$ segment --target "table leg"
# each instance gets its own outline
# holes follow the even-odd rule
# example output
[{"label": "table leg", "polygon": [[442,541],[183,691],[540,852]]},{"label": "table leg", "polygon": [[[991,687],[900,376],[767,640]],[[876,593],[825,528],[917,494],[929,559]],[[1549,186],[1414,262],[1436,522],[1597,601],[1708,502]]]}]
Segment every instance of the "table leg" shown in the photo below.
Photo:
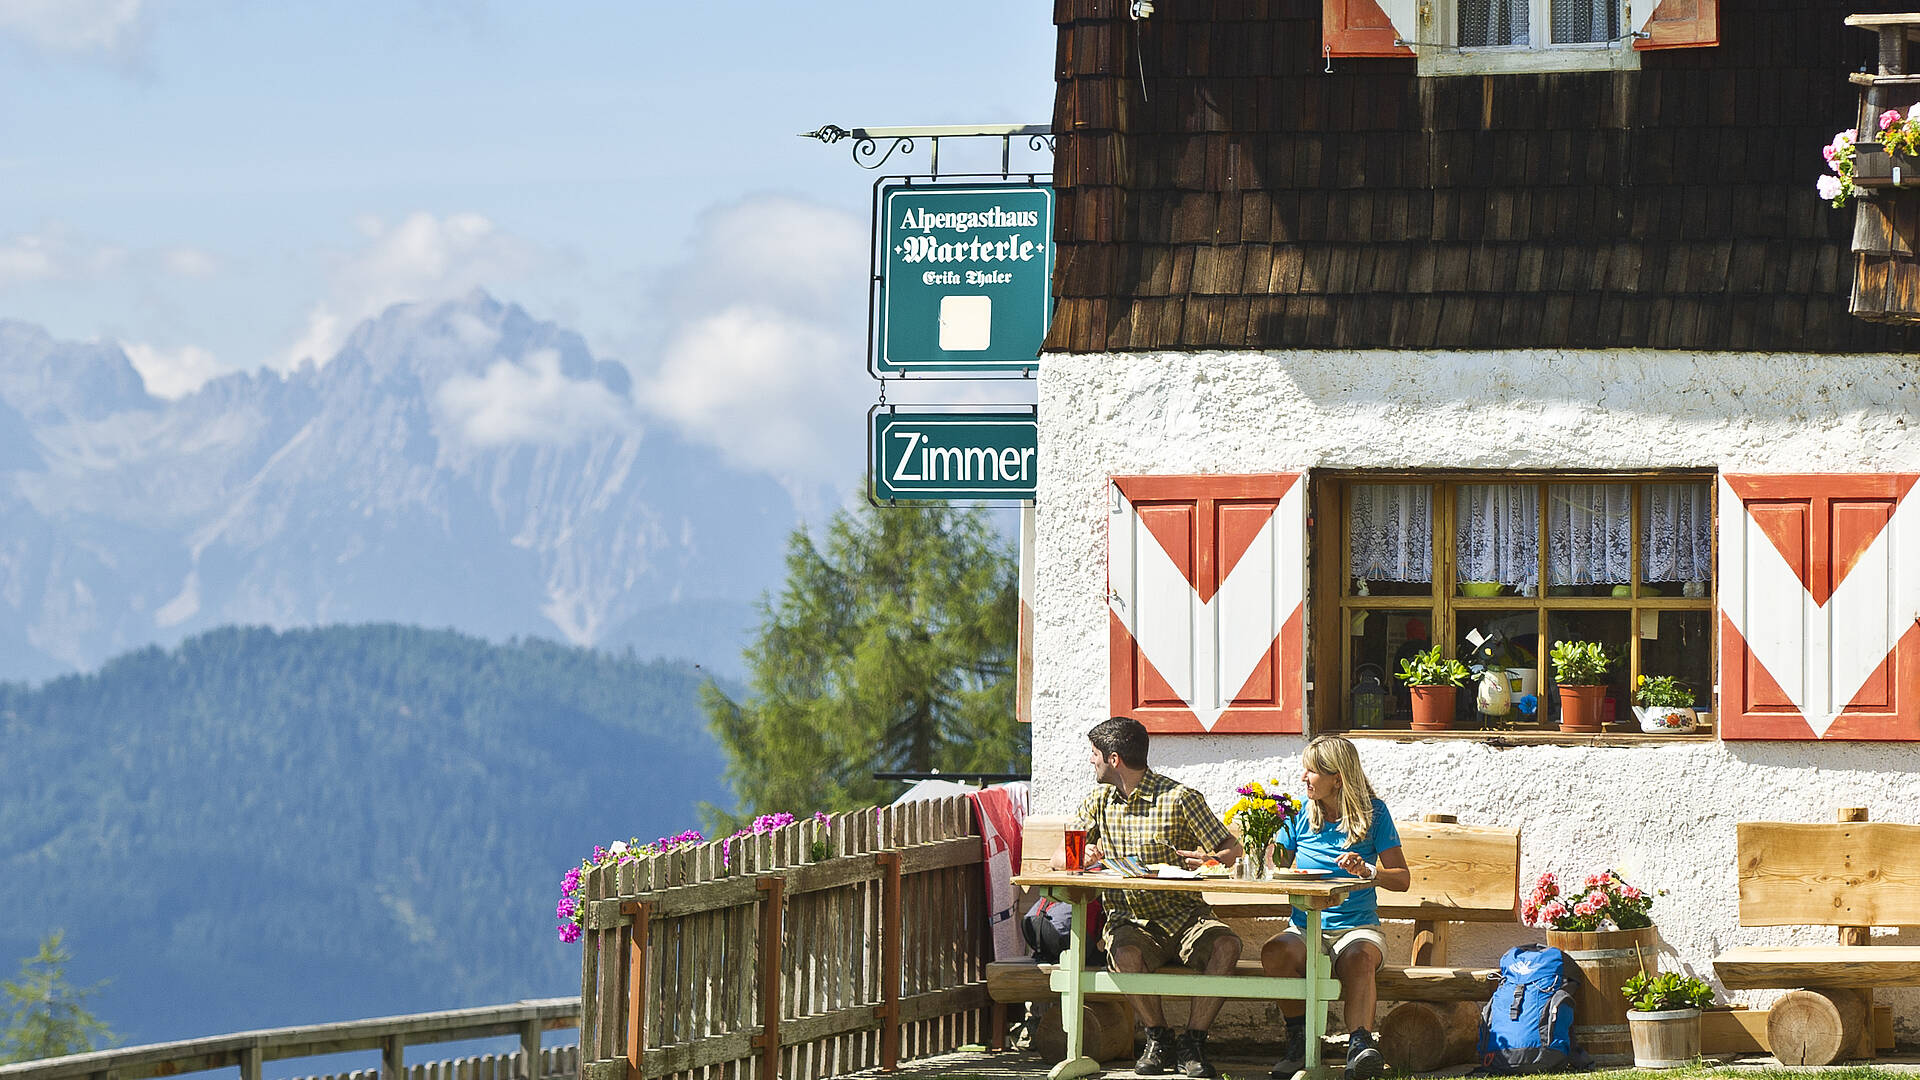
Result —
[{"label": "table leg", "polygon": [[1305,1052],[1303,1077],[1307,1080],[1324,1080],[1331,1072],[1323,1063],[1321,1045],[1326,1019],[1326,993],[1332,974],[1331,960],[1325,951],[1322,933],[1322,911],[1316,908],[1310,908],[1305,911],[1304,941],[1306,945],[1304,1011]]},{"label": "table leg", "polygon": [[1068,945],[1062,957],[1061,970],[1066,973],[1068,986],[1061,993],[1062,1023],[1066,1044],[1066,1058],[1049,1071],[1047,1080],[1070,1080],[1094,1075],[1100,1071],[1099,1063],[1083,1054],[1083,1026],[1085,989],[1083,981],[1086,968],[1088,917],[1088,899],[1073,899]]}]

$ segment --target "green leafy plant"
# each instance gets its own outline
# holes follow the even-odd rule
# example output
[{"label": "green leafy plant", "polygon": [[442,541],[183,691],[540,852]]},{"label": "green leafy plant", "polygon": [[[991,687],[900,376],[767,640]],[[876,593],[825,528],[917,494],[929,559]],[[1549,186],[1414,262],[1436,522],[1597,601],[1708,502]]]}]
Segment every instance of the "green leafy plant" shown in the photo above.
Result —
[{"label": "green leafy plant", "polygon": [[1462,686],[1470,673],[1469,669],[1459,660],[1443,656],[1438,644],[1401,661],[1401,669],[1395,676],[1408,686]]},{"label": "green leafy plant", "polygon": [[1714,993],[1708,982],[1694,976],[1685,976],[1675,972],[1661,972],[1651,976],[1644,971],[1633,974],[1623,985],[1622,992],[1632,1010],[1642,1012],[1655,1012],[1691,1008],[1705,1008],[1713,1005]]},{"label": "green leafy plant", "polygon": [[1553,645],[1550,656],[1554,669],[1555,681],[1561,685],[1576,686],[1602,684],[1605,680],[1605,675],[1612,663],[1612,658],[1600,643],[1588,641],[1561,641]]},{"label": "green leafy plant", "polygon": [[1670,675],[1653,676],[1643,675],[1638,680],[1635,695],[1636,704],[1649,707],[1686,708],[1694,705],[1695,695],[1693,690],[1679,683],[1675,677]]}]

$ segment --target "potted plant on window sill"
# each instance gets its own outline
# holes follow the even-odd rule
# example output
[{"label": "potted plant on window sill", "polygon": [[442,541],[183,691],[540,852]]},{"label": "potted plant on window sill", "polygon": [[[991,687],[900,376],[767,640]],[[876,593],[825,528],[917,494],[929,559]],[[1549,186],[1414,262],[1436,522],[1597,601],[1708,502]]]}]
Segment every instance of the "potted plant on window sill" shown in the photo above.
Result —
[{"label": "potted plant on window sill", "polygon": [[1640,676],[1635,694],[1636,705],[1634,710],[1644,733],[1685,733],[1693,730],[1697,723],[1697,715],[1692,707],[1695,698],[1693,690],[1682,685],[1671,675]]},{"label": "potted plant on window sill", "polygon": [[1437,644],[1402,661],[1401,669],[1395,676],[1409,687],[1412,711],[1411,728],[1416,731],[1441,731],[1451,729],[1457,691],[1469,675],[1467,667],[1459,660],[1442,656],[1441,646]]},{"label": "potted plant on window sill", "polygon": [[1702,1010],[1714,1002],[1713,988],[1700,978],[1667,971],[1650,976],[1643,971],[1634,973],[1621,988],[1628,1005],[1627,1015],[1635,1067],[1649,1069],[1664,1069],[1688,1066],[1700,1057],[1701,1023]]},{"label": "potted plant on window sill", "polygon": [[1565,733],[1599,734],[1603,729],[1602,709],[1607,687],[1604,682],[1611,660],[1601,643],[1586,641],[1563,641],[1555,644],[1550,654],[1561,703],[1560,730]]}]

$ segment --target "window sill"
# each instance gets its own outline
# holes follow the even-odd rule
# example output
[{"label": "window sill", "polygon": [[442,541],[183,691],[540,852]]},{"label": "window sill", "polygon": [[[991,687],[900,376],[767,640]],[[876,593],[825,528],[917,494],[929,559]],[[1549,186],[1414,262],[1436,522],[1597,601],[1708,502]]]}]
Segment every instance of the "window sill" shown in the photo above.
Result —
[{"label": "window sill", "polygon": [[1623,728],[1596,734],[1574,734],[1545,729],[1504,731],[1463,729],[1436,732],[1403,730],[1357,730],[1336,732],[1353,740],[1387,740],[1400,742],[1463,741],[1479,742],[1498,747],[1527,745],[1605,746],[1609,747],[1680,743],[1697,744],[1716,741],[1716,732],[1709,730],[1680,734],[1652,734]]},{"label": "window sill", "polygon": [[1535,49],[1522,47],[1469,49],[1440,46],[1422,46],[1417,57],[1419,76],[1440,76],[1630,70],[1640,69],[1640,53],[1632,48],[1630,40],[1592,45],[1569,45]]}]

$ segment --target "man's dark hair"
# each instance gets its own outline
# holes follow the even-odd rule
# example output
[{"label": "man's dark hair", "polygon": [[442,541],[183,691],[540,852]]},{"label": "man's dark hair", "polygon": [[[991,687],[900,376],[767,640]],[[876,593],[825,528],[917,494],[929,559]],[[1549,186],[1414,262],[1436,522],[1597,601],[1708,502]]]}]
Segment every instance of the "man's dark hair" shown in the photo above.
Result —
[{"label": "man's dark hair", "polygon": [[1146,769],[1148,761],[1149,735],[1143,724],[1133,717],[1114,717],[1095,726],[1088,734],[1089,741],[1102,755],[1118,754],[1124,764],[1131,769]]}]

